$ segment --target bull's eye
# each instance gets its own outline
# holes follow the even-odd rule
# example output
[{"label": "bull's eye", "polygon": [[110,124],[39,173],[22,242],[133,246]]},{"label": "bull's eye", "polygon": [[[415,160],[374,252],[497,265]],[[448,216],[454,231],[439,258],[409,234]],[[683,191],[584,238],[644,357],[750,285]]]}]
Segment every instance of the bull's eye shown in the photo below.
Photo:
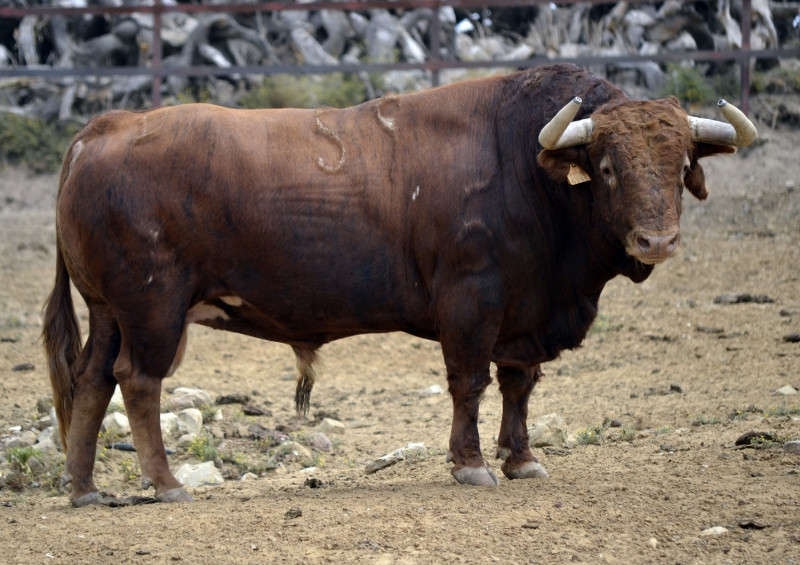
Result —
[{"label": "bull's eye", "polygon": [[612,171],[610,167],[606,165],[605,165],[601,167],[601,173],[604,177],[608,178],[612,175]]}]

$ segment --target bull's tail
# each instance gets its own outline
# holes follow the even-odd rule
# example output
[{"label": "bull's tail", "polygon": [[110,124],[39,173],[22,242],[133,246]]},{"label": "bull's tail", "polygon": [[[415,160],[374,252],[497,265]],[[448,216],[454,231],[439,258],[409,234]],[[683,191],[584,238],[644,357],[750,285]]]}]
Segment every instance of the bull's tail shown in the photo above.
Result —
[{"label": "bull's tail", "polygon": [[61,443],[66,453],[67,447],[67,438],[72,416],[74,367],[81,350],[81,335],[71,296],[70,281],[60,244],[57,250],[56,278],[54,287],[44,307],[44,317],[42,334],[53,396],[53,401],[58,421]]},{"label": "bull's tail", "polygon": [[[81,331],[75,312],[71,294],[70,281],[62,249],[60,238],[57,236],[55,285],[44,306],[42,336],[53,395],[53,401],[57,417],[61,441],[64,451],[67,450],[67,436],[71,422],[73,401],[74,367],[81,350]],[[69,173],[69,162],[65,159],[61,174],[59,193]],[[73,147],[69,148],[67,156],[71,155]]]},{"label": "bull's tail", "polygon": [[296,357],[296,362],[298,373],[295,396],[295,405],[298,415],[307,415],[310,404],[310,395],[315,382],[316,376],[313,364],[316,359],[316,351],[312,349],[293,347]]}]

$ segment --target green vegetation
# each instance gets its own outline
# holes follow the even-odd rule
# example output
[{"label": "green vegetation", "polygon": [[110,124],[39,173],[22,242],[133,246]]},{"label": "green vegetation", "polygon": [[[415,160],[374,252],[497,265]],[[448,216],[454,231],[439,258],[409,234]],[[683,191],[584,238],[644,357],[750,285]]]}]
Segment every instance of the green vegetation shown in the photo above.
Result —
[{"label": "green vegetation", "polygon": [[39,455],[39,451],[34,448],[29,446],[30,447],[22,447],[10,448],[5,456],[11,465],[13,471],[22,475],[32,480],[34,475],[29,465],[29,462],[32,457]]},{"label": "green vegetation", "polygon": [[357,75],[338,73],[323,76],[315,75],[288,75],[282,74],[266,77],[261,84],[240,98],[240,105],[244,108],[284,108],[288,107],[301,108],[333,107],[340,108],[351,106],[366,101],[366,90],[364,84]]},{"label": "green vegetation", "polygon": [[713,106],[720,98],[736,98],[738,91],[738,79],[730,73],[720,75],[706,76],[704,66],[689,66],[677,64],[672,64],[667,67],[666,80],[662,88],[662,96],[672,95],[680,100],[683,105]]},{"label": "green vegetation", "polygon": [[201,435],[192,440],[187,450],[188,453],[203,461],[215,461],[220,457],[219,452],[212,439],[209,435]]},{"label": "green vegetation", "polygon": [[81,127],[75,123],[56,123],[34,118],[20,116],[10,113],[3,113],[0,119],[0,166],[9,164],[18,165],[23,165],[38,173],[53,172],[59,168],[64,153],[70,141]]},{"label": "green vegetation", "polygon": [[691,425],[696,427],[698,426],[718,424],[722,422],[722,419],[718,417],[709,417],[702,415],[692,420]]},{"label": "green vegetation", "polygon": [[576,432],[575,437],[577,445],[595,445],[601,442],[603,434],[605,428],[602,426],[592,426]]}]

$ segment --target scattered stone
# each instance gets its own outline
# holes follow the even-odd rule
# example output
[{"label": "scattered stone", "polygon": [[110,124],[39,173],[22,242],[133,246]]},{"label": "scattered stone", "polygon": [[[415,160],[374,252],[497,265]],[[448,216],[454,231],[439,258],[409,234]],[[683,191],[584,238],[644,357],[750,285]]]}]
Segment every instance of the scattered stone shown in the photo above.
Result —
[{"label": "scattered stone", "polygon": [[175,435],[178,433],[178,416],[172,412],[160,414],[160,424],[162,435],[167,437]]},{"label": "scattered stone", "polygon": [[193,487],[222,485],[224,481],[221,473],[215,466],[213,462],[208,461],[198,464],[193,464],[187,463],[181,466],[175,474],[176,478],[186,486]]},{"label": "scattered stone", "polygon": [[112,437],[124,437],[130,434],[131,430],[128,418],[127,416],[119,412],[113,412],[104,417],[101,427],[101,431]]},{"label": "scattered stone", "polygon": [[51,407],[53,407],[52,397],[48,396],[38,397],[36,404],[38,414],[48,415]]},{"label": "scattered stone", "polygon": [[680,385],[676,384],[670,384],[669,391],[672,393],[683,393],[682,387]]},{"label": "scattered stone", "polygon": [[258,423],[251,423],[247,429],[247,434],[254,439],[263,440],[269,440],[271,443],[276,445],[287,440],[288,436],[287,434],[279,431],[269,429]]},{"label": "scattered stone", "polygon": [[12,437],[5,442],[6,448],[21,448],[33,446],[36,441],[36,435],[33,431],[27,430]]},{"label": "scattered stone", "polygon": [[115,390],[110,401],[108,411],[124,411],[124,401],[120,387],[116,384]]},{"label": "scattered stone", "polygon": [[798,394],[798,390],[790,385],[786,385],[774,391],[776,395],[783,395],[785,396]]},{"label": "scattered stone", "polygon": [[791,333],[782,337],[782,341],[789,343],[800,343],[800,333]]},{"label": "scattered stone", "polygon": [[330,452],[332,449],[332,443],[324,433],[318,431],[313,434],[311,441],[311,447],[316,450],[322,452]]},{"label": "scattered stone", "polygon": [[552,413],[543,416],[537,419],[528,430],[530,438],[529,439],[530,445],[534,447],[559,446],[566,444],[568,435],[568,431],[566,423],[560,415]]},{"label": "scattered stone", "polygon": [[182,435],[178,438],[177,443],[177,447],[187,448],[200,437],[197,433],[189,433]]},{"label": "scattered stone", "polygon": [[744,529],[748,529],[761,530],[769,527],[770,525],[760,521],[754,518],[748,518],[746,519],[739,519],[737,522],[740,528]]},{"label": "scattered stone", "polygon": [[248,404],[243,406],[242,410],[245,415],[252,416],[260,416],[271,417],[272,413],[271,410],[262,407],[254,404]]},{"label": "scattered stone", "polygon": [[246,481],[255,480],[259,477],[257,475],[251,472],[247,472],[242,475],[240,479],[242,481]]},{"label": "scattered stone", "polygon": [[419,395],[421,397],[428,397],[435,396],[443,394],[444,390],[442,386],[438,384],[434,384],[420,392]]},{"label": "scattered stone", "polygon": [[713,301],[716,304],[720,304],[727,305],[745,303],[756,303],[758,304],[773,303],[776,301],[765,294],[758,294],[754,295],[749,293],[727,293],[715,297]]},{"label": "scattered stone", "polygon": [[700,533],[701,536],[717,536],[722,535],[728,533],[728,529],[724,527],[720,526],[715,526],[702,530]]},{"label": "scattered stone", "polygon": [[340,435],[345,433],[345,427],[343,423],[337,420],[330,418],[324,418],[317,428],[317,431],[330,435],[331,434],[338,434]]},{"label": "scattered stone", "polygon": [[180,411],[177,416],[177,429],[180,434],[199,434],[203,429],[203,417],[201,412],[196,408],[189,408]]},{"label": "scattered stone", "polygon": [[12,371],[19,372],[24,372],[31,371],[35,370],[35,365],[31,363],[22,363],[12,367]]},{"label": "scattered stone", "polygon": [[285,513],[284,518],[287,520],[295,519],[301,517],[303,514],[301,509],[297,507],[292,507],[294,508],[291,508]]},{"label": "scattered stone", "polygon": [[785,442],[783,447],[785,453],[800,454],[800,440],[793,440]]},{"label": "scattered stone", "polygon": [[231,393],[231,394],[220,396],[214,401],[218,405],[239,404],[243,405],[249,403],[250,399],[249,395],[242,393]]},{"label": "scattered stone", "polygon": [[60,437],[57,428],[51,426],[41,431],[36,440],[35,447],[42,452],[50,454],[61,450]]},{"label": "scattered stone", "polygon": [[296,460],[311,459],[312,455],[311,451],[306,447],[299,443],[291,441],[283,443],[283,447],[286,451],[286,459],[290,460],[292,459]]},{"label": "scattered stone", "polygon": [[203,390],[184,387],[177,387],[172,393],[169,398],[169,404],[172,409],[178,411],[190,408],[197,408],[202,406],[211,405],[212,401],[209,395]]},{"label": "scattered stone", "polygon": [[304,483],[304,487],[307,487],[312,489],[323,488],[324,484],[322,480],[315,478],[307,478]]},{"label": "scattered stone", "polygon": [[647,540],[646,544],[648,548],[652,549],[656,549],[658,545],[658,541],[656,538],[652,537]]},{"label": "scattered stone", "polygon": [[367,474],[370,474],[387,467],[395,464],[409,457],[423,455],[425,454],[425,447],[423,443],[410,443],[367,464],[365,469]]},{"label": "scattered stone", "polygon": [[45,415],[37,419],[36,424],[36,428],[40,430],[44,430],[52,426],[53,422],[49,415]]}]

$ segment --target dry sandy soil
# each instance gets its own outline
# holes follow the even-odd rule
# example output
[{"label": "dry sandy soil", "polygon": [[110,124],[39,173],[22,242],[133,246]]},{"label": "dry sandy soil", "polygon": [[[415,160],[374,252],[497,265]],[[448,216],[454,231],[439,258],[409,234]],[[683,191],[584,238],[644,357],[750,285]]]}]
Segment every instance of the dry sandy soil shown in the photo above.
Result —
[{"label": "dry sandy soil", "polygon": [[[562,415],[572,433],[601,426],[606,419],[618,419],[622,428],[606,428],[599,443],[535,451],[551,474],[550,480],[502,481],[498,489],[457,486],[445,461],[451,409],[447,395],[420,397],[419,392],[434,384],[446,385],[438,344],[398,334],[355,337],[324,347],[324,373],[312,395],[311,415],[333,415],[347,426],[311,472],[291,461],[250,481],[229,480],[221,487],[192,489],[195,503],[72,509],[65,495],[45,486],[0,490],[0,563],[485,563],[800,563],[800,456],[783,453],[783,440],[800,439],[800,396],[778,396],[773,391],[785,385],[800,387],[800,345],[783,339],[800,330],[800,131],[760,124],[762,141],[736,155],[705,160],[712,195],[705,204],[686,198],[682,255],[662,266],[641,286],[620,279],[611,282],[601,300],[601,322],[581,348],[548,365],[530,404],[531,418],[550,413]],[[33,177],[7,168],[0,177],[0,436],[14,425],[33,426],[37,399],[50,393],[39,341],[41,305],[51,288],[54,270],[54,177]],[[311,435],[316,421],[298,422],[293,413],[292,353],[288,347],[193,326],[186,361],[165,386],[203,387],[212,397],[241,391],[272,412],[271,416],[239,417],[304,438]],[[97,483],[110,493],[146,495],[129,476],[132,453],[105,452],[97,465]],[[492,384],[483,402],[480,429],[487,459],[493,460],[500,415],[499,392]],[[424,442],[428,453],[367,476],[364,463],[410,442]],[[768,432],[780,440],[761,449],[738,449],[733,442],[747,431]],[[716,296],[734,291],[769,296],[771,303],[715,304]],[[709,537],[700,533],[711,526],[724,526],[728,533]],[[183,451],[170,457],[173,469],[190,457]],[[241,443],[237,449],[256,460],[260,452]],[[310,477],[322,482],[321,489],[304,486]],[[34,365],[28,371],[11,370],[24,362]]]}]

